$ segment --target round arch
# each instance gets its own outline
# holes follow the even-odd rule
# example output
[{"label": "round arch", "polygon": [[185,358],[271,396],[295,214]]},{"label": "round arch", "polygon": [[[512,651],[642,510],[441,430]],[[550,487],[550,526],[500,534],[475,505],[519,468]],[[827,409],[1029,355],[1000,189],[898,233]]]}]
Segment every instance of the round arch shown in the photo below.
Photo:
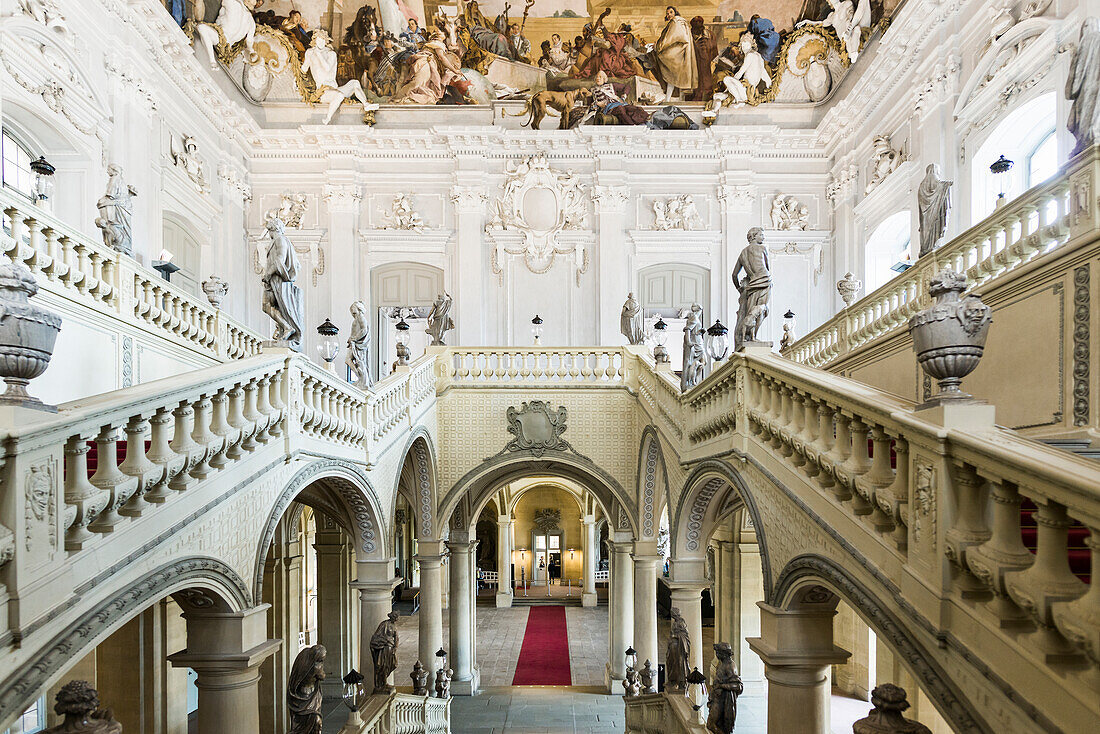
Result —
[{"label": "round arch", "polygon": [[[566,492],[577,504],[580,514],[585,515],[584,497],[580,492],[587,489],[574,487],[562,481],[557,476],[534,481],[511,494],[509,498],[510,502],[506,509],[509,514],[513,512],[524,494],[533,489],[541,487],[548,487]],[[472,519],[471,526],[476,522],[476,518],[490,502],[495,502],[496,492],[488,497],[480,507],[471,507]]]},{"label": "round arch", "polygon": [[[637,526],[639,530],[639,537],[643,539],[653,539],[658,535],[661,511],[671,506],[670,486],[663,451],[657,430],[654,425],[648,425],[643,430],[639,448],[637,488],[638,510]],[[659,483],[663,483],[664,492],[660,491]]]},{"label": "round arch", "polygon": [[752,522],[760,549],[765,599],[771,599],[772,575],[764,525],[753,496],[741,474],[727,463],[716,459],[708,459],[697,464],[685,483],[674,513],[670,515],[670,544],[673,560],[703,560],[707,541],[720,518],[728,514],[728,504],[734,500],[742,503]]},{"label": "round arch", "polygon": [[219,608],[224,611],[239,611],[253,607],[253,599],[246,584],[232,568],[217,559],[203,556],[194,556],[176,560],[147,573],[88,610],[42,646],[40,654],[33,656],[0,681],[0,726],[6,726],[30,704],[39,692],[59,679],[71,664],[79,660],[85,651],[95,647],[120,627],[152,604],[172,594],[183,607]]},{"label": "round arch", "polygon": [[993,730],[971,703],[957,693],[959,687],[901,621],[875,594],[832,560],[815,554],[806,554],[794,558],[784,567],[775,585],[770,604],[781,610],[834,607],[843,598],[863,620],[906,662],[926,693],[954,731],[968,733],[987,733]]},{"label": "round arch", "polygon": [[394,486],[391,495],[390,518],[396,515],[397,498],[400,493],[418,513],[417,521],[414,526],[418,540],[438,539],[443,533],[438,518],[448,516],[438,512],[438,485],[436,467],[436,453],[429,432],[420,425],[408,438],[402,452],[401,467],[394,480]]},{"label": "round arch", "polygon": [[257,548],[254,570],[253,593],[255,599],[262,598],[263,570],[266,557],[279,522],[293,501],[312,484],[319,483],[329,490],[334,505],[345,514],[338,518],[352,538],[357,557],[361,560],[379,559],[385,556],[387,544],[379,541],[390,536],[379,507],[376,493],[363,471],[355,465],[344,461],[329,459],[314,462],[300,469],[289,481],[272,506]]},{"label": "round arch", "polygon": [[608,473],[586,457],[562,452],[538,457],[531,451],[516,451],[490,458],[464,475],[447,493],[439,504],[439,517],[449,518],[463,500],[467,497],[471,516],[476,516],[502,484],[528,476],[559,476],[573,480],[593,494],[607,517],[618,506],[625,508],[630,530],[637,536],[636,505],[618,482]]}]

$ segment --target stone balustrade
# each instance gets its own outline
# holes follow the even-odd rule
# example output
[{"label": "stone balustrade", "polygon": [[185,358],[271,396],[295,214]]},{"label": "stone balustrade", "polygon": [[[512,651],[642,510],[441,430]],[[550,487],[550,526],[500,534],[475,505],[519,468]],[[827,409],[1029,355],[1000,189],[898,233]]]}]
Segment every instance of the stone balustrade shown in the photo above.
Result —
[{"label": "stone balustrade", "polygon": [[631,734],[707,734],[706,724],[698,723],[687,699],[681,694],[653,693],[624,697],[626,716],[626,733]]},{"label": "stone balustrade", "polygon": [[450,697],[445,699],[395,692],[387,696],[377,695],[371,696],[361,708],[362,723],[346,726],[341,730],[341,734],[450,734]]},{"label": "stone balustrade", "polygon": [[1065,165],[1061,174],[1031,189],[1003,206],[932,253],[918,259],[913,266],[841,311],[834,317],[793,343],[782,353],[796,361],[821,368],[844,355],[890,332],[907,326],[909,318],[931,304],[926,285],[934,274],[946,268],[968,275],[971,291],[980,292],[993,279],[1016,270],[1052,250],[1095,238],[1100,228],[1096,207],[1090,204],[1090,192],[1096,192],[1100,183],[1100,147],[1093,147],[1081,153]]},{"label": "stone balustrade", "polygon": [[439,376],[444,382],[498,386],[506,384],[529,385],[564,384],[591,385],[621,385],[627,377],[626,367],[629,360],[623,348],[566,348],[544,347],[516,348],[465,348],[455,347],[447,350],[448,359],[439,365]]},{"label": "stone balustrade", "polygon": [[70,228],[48,212],[8,188],[0,190],[0,209],[3,213],[3,225],[0,229],[0,250],[10,258],[24,263],[36,276],[43,289],[65,299],[119,319],[147,332],[186,346],[206,356],[222,361],[258,355],[263,337],[228,316],[204,300],[188,294],[130,257],[106,247],[101,241]]}]

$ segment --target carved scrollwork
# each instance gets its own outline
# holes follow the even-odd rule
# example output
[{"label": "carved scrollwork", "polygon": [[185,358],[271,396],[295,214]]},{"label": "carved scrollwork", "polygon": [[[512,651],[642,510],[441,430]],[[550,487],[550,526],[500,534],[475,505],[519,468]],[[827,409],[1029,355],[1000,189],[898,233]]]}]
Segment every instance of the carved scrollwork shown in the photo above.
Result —
[{"label": "carved scrollwork", "polygon": [[514,437],[500,453],[519,451],[530,451],[537,457],[543,456],[546,451],[555,451],[574,450],[569,442],[561,437],[566,430],[567,410],[563,405],[553,410],[548,402],[535,400],[523,403],[518,411],[513,405],[507,409],[508,431]]}]

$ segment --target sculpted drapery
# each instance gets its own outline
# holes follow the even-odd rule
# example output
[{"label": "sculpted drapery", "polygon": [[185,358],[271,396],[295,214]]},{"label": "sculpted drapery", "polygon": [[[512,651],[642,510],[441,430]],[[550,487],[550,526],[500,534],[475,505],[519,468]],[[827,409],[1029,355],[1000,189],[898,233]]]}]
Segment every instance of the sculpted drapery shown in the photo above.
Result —
[{"label": "sculpted drapery", "polygon": [[918,257],[922,257],[933,251],[946,230],[947,218],[951,204],[950,195],[950,188],[953,182],[939,178],[937,164],[928,164],[926,171],[926,175],[919,186],[917,193],[918,203],[920,246]]},{"label": "sculpted drapery", "polygon": [[1066,97],[1072,104],[1066,126],[1076,139],[1073,155],[1100,141],[1100,19],[1091,16],[1083,22],[1079,41],[1073,57],[1067,82]]},{"label": "sculpted drapery", "polygon": [[355,384],[359,387],[364,389],[372,385],[368,363],[371,338],[366,305],[361,301],[355,301],[351,307],[352,325],[348,340],[345,360],[356,380]]},{"label": "sculpted drapery", "polygon": [[671,627],[669,640],[666,651],[666,687],[671,690],[686,690],[691,644],[688,630],[678,608],[672,608],[671,613]]},{"label": "sculpted drapery", "polygon": [[263,309],[276,324],[273,340],[292,349],[301,350],[304,317],[302,291],[295,283],[300,266],[300,262],[289,240],[284,233],[284,223],[275,216],[266,225],[272,243],[267,251],[262,279],[263,289]]},{"label": "sculpted drapery", "polygon": [[287,704],[291,717],[291,726],[288,734],[321,734],[322,724],[322,707],[323,695],[320,682],[325,679],[324,662],[327,650],[319,644],[301,650],[293,663],[287,686]]}]

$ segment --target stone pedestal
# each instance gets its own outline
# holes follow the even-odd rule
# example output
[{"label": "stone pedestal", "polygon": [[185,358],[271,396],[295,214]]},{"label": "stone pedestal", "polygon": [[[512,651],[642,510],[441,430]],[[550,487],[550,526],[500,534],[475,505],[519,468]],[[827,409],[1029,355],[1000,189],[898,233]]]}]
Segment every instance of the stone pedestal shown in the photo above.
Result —
[{"label": "stone pedestal", "polygon": [[197,730],[206,734],[259,734],[259,668],[263,661],[281,647],[281,640],[267,639],[267,612],[270,606],[265,604],[240,612],[186,612],[184,616],[187,623],[187,650],[168,656],[172,666],[192,668],[197,674],[198,703]]},{"label": "stone pedestal", "polygon": [[761,614],[761,637],[749,639],[748,643],[764,662],[768,688],[768,734],[782,734],[795,731],[805,734],[830,734],[830,665],[844,663],[850,654],[833,644],[832,626],[835,613],[834,609],[785,611],[762,603],[757,604]]}]

